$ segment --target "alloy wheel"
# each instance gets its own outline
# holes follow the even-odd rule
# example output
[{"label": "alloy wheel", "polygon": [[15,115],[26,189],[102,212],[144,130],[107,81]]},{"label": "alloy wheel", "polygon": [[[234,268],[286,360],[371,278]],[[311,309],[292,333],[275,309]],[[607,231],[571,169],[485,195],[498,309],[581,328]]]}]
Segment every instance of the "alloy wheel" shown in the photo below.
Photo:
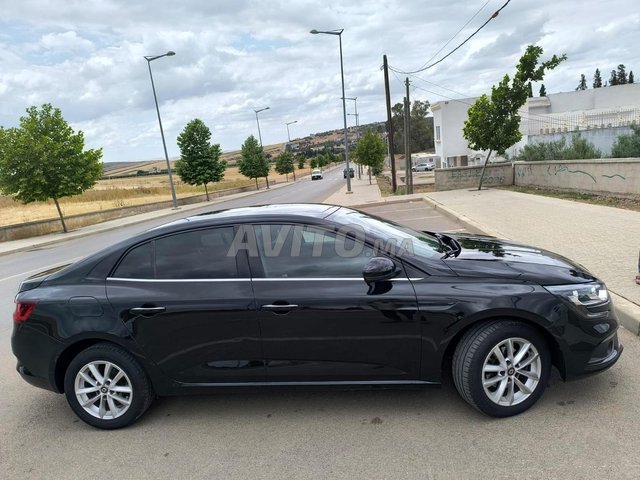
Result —
[{"label": "alloy wheel", "polygon": [[529,398],[536,389],[540,380],[542,369],[542,363],[539,352],[531,342],[523,338],[516,337],[503,340],[492,348],[484,361],[482,369],[482,382],[485,394],[494,403],[501,406],[512,406],[523,402]]},{"label": "alloy wheel", "polygon": [[94,417],[104,420],[111,420],[122,416],[129,408],[133,399],[133,389],[131,381],[123,369],[108,361],[92,361],[83,366],[76,375],[74,385],[74,393],[79,404],[86,412]]}]

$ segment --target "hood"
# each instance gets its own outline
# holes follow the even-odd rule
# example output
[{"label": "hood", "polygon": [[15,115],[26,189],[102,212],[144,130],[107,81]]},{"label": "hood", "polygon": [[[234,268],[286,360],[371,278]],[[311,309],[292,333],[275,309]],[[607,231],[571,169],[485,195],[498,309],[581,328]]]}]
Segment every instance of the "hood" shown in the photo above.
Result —
[{"label": "hood", "polygon": [[460,276],[493,276],[515,278],[532,281],[544,285],[551,285],[575,283],[583,283],[595,280],[586,268],[562,256],[546,250],[488,236],[465,234],[455,234],[450,236],[460,243],[462,250],[457,256],[448,258],[445,261],[450,268]]}]

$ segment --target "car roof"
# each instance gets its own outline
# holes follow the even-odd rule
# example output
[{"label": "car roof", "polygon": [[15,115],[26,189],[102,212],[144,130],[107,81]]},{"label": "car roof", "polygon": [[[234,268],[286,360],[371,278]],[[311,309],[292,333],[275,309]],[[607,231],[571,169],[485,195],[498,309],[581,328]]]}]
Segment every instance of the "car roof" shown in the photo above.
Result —
[{"label": "car roof", "polygon": [[232,220],[240,222],[248,222],[254,220],[286,216],[291,217],[306,217],[325,219],[341,207],[335,205],[304,203],[298,204],[274,204],[244,207],[235,208],[204,213],[188,217],[159,226],[152,230],[162,229],[173,226],[184,225],[185,223],[202,224],[225,222]]}]

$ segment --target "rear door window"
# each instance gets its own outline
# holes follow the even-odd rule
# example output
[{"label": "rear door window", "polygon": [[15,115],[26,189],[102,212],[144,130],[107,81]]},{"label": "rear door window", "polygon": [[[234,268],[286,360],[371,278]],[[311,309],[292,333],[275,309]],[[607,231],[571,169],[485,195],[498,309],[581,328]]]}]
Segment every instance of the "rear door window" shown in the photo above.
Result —
[{"label": "rear door window", "polygon": [[238,271],[235,253],[230,255],[230,248],[234,238],[234,227],[219,227],[221,228],[190,231],[159,238],[155,240],[136,247],[127,253],[115,271],[114,278],[165,279],[215,279],[238,278]]}]

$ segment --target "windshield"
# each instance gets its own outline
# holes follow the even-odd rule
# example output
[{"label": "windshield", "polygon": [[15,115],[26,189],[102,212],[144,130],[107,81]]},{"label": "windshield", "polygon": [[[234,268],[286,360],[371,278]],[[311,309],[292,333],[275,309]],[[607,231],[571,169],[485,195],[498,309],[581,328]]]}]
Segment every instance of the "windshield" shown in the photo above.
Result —
[{"label": "windshield", "polygon": [[359,231],[363,231],[366,236],[373,236],[382,240],[385,244],[376,243],[376,249],[381,248],[394,254],[405,256],[416,256],[425,258],[440,257],[443,251],[440,241],[434,236],[424,232],[420,232],[394,223],[375,216],[368,215],[351,209],[341,208],[331,215],[331,219],[343,225],[345,230],[351,231],[357,235]]}]

